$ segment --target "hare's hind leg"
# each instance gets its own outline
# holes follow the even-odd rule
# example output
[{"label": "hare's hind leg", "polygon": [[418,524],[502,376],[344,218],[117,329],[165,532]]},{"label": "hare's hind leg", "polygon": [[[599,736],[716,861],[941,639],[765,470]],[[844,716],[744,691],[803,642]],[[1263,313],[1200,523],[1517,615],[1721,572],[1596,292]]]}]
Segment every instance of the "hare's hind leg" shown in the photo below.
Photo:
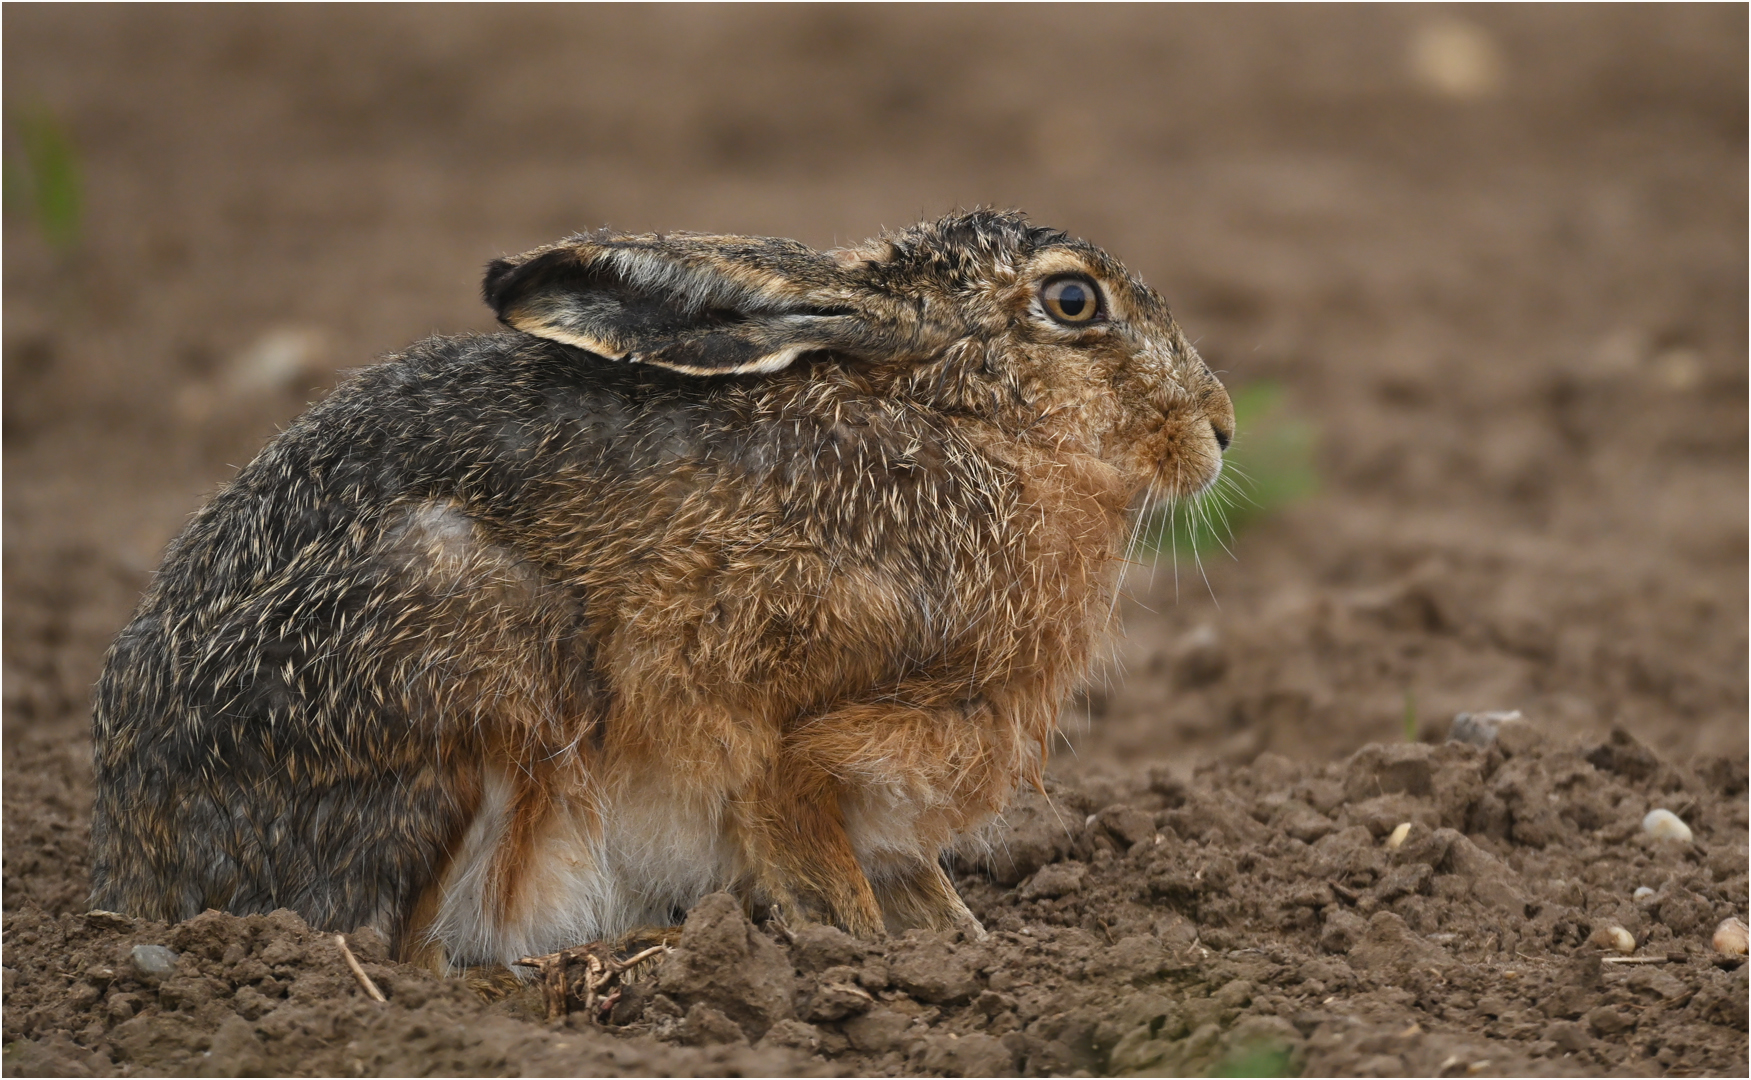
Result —
[{"label": "hare's hind leg", "polygon": [[880,906],[846,835],[838,785],[828,776],[795,757],[781,754],[748,795],[739,818],[749,859],[755,901],[775,904],[789,922],[817,921],[832,923],[857,936],[874,937],[884,928]]}]

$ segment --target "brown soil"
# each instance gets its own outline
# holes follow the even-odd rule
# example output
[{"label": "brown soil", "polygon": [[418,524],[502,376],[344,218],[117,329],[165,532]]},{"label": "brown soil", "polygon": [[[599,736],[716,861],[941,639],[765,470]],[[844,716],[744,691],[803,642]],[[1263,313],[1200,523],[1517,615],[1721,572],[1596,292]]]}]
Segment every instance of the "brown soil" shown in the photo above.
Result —
[{"label": "brown soil", "polygon": [[[10,200],[5,233],[4,793],[5,1071],[10,1074],[1294,1072],[1352,1074],[1746,1073],[1747,969],[1709,946],[1717,922],[1746,912],[1746,13],[1726,6],[1466,9],[1414,9],[9,7],[4,48],[10,198],[24,117],[46,104],[78,147],[86,200],[80,240],[61,250]],[[991,939],[854,942],[821,928],[752,927],[720,900],[700,904],[677,951],[617,1005],[613,1032],[543,1022],[532,990],[486,1004],[467,986],[389,963],[369,934],[350,939],[391,1002],[367,1001],[332,943],[289,916],[205,916],[174,928],[85,914],[90,683],[166,541],[203,496],[340,369],[431,332],[487,327],[474,290],[484,261],[587,226],[786,234],[822,246],[974,202],[1012,205],[1108,247],[1159,288],[1231,386],[1272,379],[1318,436],[1319,494],[1243,530],[1226,553],[1138,567],[1112,672],[1071,711],[1048,802],[1029,795],[993,834],[956,856],[961,885]],[[1442,741],[1455,712],[1518,708],[1528,719],[1488,749]],[[1645,838],[1640,818],[1660,806],[1689,823],[1692,842]],[[1635,964],[1598,945],[1612,925],[1635,936]]]}]

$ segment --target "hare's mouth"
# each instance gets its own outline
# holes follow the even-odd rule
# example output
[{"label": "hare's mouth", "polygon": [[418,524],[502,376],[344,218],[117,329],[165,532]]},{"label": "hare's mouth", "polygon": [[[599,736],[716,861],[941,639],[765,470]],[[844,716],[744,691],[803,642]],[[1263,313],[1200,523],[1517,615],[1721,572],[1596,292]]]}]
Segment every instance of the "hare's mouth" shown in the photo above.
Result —
[{"label": "hare's mouth", "polygon": [[1131,539],[1126,549],[1131,558],[1152,554],[1156,558],[1170,555],[1176,568],[1182,555],[1197,563],[1201,549],[1226,545],[1230,534],[1229,516],[1242,497],[1218,452],[1194,463],[1181,460],[1167,462],[1134,501]]},{"label": "hare's mouth", "polygon": [[1224,543],[1228,534],[1227,517],[1241,495],[1223,466],[1228,434],[1201,418],[1166,429],[1146,472],[1147,479],[1133,500],[1133,536],[1126,550],[1147,549],[1160,554],[1168,552],[1196,554],[1206,543]]},{"label": "hare's mouth", "polygon": [[1148,487],[1145,498],[1150,504],[1199,500],[1213,493],[1220,485],[1223,474],[1223,460],[1217,455],[1211,461],[1189,468],[1183,463],[1173,463],[1158,473],[1154,481]]},{"label": "hare's mouth", "polygon": [[1152,501],[1174,501],[1199,498],[1215,489],[1223,473],[1224,455],[1233,433],[1213,419],[1199,418],[1192,421],[1169,425],[1162,433],[1163,443],[1155,457],[1155,466],[1147,488],[1147,497]]}]

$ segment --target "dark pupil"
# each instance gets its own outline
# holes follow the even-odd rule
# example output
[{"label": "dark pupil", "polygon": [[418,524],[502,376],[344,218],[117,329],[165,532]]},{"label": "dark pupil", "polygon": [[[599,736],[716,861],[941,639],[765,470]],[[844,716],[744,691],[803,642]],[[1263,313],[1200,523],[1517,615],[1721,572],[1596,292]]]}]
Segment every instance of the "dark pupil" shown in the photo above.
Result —
[{"label": "dark pupil", "polygon": [[1061,289],[1058,299],[1060,308],[1066,316],[1075,317],[1081,314],[1087,303],[1087,296],[1085,290],[1078,284],[1068,284]]}]

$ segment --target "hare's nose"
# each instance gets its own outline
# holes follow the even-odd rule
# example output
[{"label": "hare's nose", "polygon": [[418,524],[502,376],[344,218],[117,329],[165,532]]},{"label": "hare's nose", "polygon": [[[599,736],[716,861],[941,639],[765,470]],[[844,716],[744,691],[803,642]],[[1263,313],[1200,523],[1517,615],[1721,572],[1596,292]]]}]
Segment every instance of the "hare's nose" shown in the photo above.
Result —
[{"label": "hare's nose", "polygon": [[1216,420],[1211,420],[1210,425],[1215,439],[1221,451],[1225,451],[1230,446],[1232,431],[1223,427]]}]

